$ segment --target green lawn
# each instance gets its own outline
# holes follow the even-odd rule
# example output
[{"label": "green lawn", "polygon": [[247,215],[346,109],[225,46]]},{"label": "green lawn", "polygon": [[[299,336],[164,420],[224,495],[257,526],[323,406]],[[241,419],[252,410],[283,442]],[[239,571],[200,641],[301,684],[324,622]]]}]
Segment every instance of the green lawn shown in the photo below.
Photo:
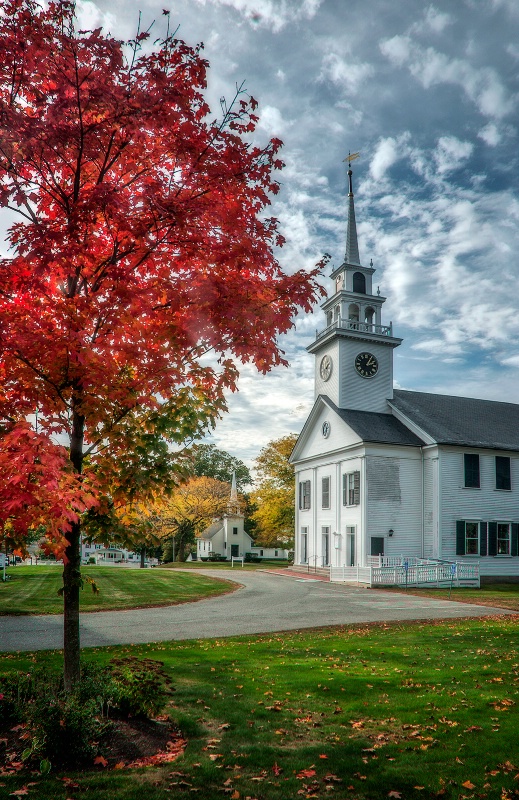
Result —
[{"label": "green lawn", "polygon": [[[89,565],[82,568],[82,574],[94,579],[99,589],[99,594],[95,594],[86,582],[81,595],[81,611],[113,610],[137,607],[150,607],[188,602],[226,593],[237,587],[220,579],[161,569],[132,569]],[[4,583],[0,581],[0,615],[39,614],[62,613],[63,599],[57,593],[61,585],[62,567],[58,565],[50,566],[15,566],[8,571],[12,579]]]},{"label": "green lawn", "polygon": [[[170,712],[189,740],[185,754],[168,767],[66,774],[80,786],[70,795],[57,774],[0,776],[5,797],[27,785],[29,797],[45,800],[86,797],[107,800],[174,800],[229,798],[233,800],[283,800],[334,797],[338,800],[397,800],[482,798],[512,800],[519,792],[519,738],[516,731],[519,693],[519,617],[347,628],[222,640],[164,643],[146,646],[85,650],[85,658],[104,661],[116,654],[131,654],[164,661],[176,688]],[[28,671],[37,663],[59,662],[56,655],[41,652],[34,656],[9,654],[0,659],[0,671]]]},{"label": "green lawn", "polygon": [[[509,583],[484,585],[480,589],[464,588],[453,588],[450,594],[450,600],[509,609],[519,612],[519,584]],[[412,594],[437,599],[449,599],[449,589],[419,589],[410,587],[407,591]],[[383,587],[385,591],[406,592],[404,588]]]}]

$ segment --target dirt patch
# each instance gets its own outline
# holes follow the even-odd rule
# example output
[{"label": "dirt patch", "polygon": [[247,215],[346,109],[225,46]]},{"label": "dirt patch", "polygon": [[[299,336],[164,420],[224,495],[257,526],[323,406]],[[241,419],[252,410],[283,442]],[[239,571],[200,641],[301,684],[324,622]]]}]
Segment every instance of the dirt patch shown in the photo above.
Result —
[{"label": "dirt patch", "polygon": [[[92,769],[117,769],[150,766],[173,761],[185,750],[186,742],[179,731],[166,717],[155,720],[143,718],[117,719],[112,721],[99,742],[99,755],[93,760]],[[31,733],[27,726],[0,720],[0,776],[18,773],[35,764],[24,763],[21,758],[23,751],[30,745]]]}]

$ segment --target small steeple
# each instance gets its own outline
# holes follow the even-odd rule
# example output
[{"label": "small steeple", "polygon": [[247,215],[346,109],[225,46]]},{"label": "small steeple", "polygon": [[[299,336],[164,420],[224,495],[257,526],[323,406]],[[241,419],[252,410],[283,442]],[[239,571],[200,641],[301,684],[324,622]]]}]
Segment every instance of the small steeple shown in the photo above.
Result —
[{"label": "small steeple", "polygon": [[228,505],[228,514],[235,516],[241,516],[241,510],[239,501],[238,496],[237,487],[236,474],[237,473],[233,472],[232,476],[230,497]]},{"label": "small steeple", "polygon": [[352,183],[352,178],[351,161],[358,157],[360,153],[349,154],[344,161],[348,161],[348,183],[349,187],[348,198],[348,217],[346,243],[345,263],[360,266],[360,259],[359,255],[354,203],[354,197]]}]

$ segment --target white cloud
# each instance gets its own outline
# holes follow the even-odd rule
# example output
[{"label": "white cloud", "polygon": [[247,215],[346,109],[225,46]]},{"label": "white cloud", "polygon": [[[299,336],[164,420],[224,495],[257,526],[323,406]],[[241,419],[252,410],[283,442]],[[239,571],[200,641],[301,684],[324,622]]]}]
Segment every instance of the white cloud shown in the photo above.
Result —
[{"label": "white cloud", "polygon": [[444,136],[439,139],[437,148],[434,155],[438,166],[438,173],[444,173],[459,168],[470,156],[474,149],[472,143],[465,141],[461,141],[453,136]]},{"label": "white cloud", "polygon": [[312,19],[316,14],[323,0],[304,0],[300,2],[296,0],[195,0],[200,5],[211,5],[229,7],[236,11],[252,24],[271,29],[274,33],[279,33],[287,24]]},{"label": "white cloud", "polygon": [[269,137],[278,136],[282,135],[282,134],[290,123],[284,120],[279,109],[273,106],[268,105],[260,109],[260,119],[258,125],[261,128],[266,131]]},{"label": "white cloud", "polygon": [[335,85],[340,87],[349,94],[355,94],[359,92],[364,81],[375,73],[373,65],[366,63],[355,63],[346,61],[336,53],[330,52],[323,57],[321,71],[318,80],[329,80]]},{"label": "white cloud", "polygon": [[397,138],[390,137],[379,140],[370,164],[370,172],[374,180],[380,180],[385,174],[389,168],[406,154],[408,149],[406,146],[411,134],[407,131]]},{"label": "white cloud", "polygon": [[427,89],[444,84],[459,86],[478,109],[483,116],[500,119],[514,111],[514,102],[496,70],[492,67],[476,67],[466,59],[452,58],[430,47],[425,48],[413,42],[409,36],[397,35],[389,39],[382,40],[379,45],[382,54],[394,65],[400,67],[407,66],[411,74]]},{"label": "white cloud", "polygon": [[[103,27],[106,32],[116,33],[117,23],[115,15],[109,11],[104,11],[100,8],[91,0],[77,0],[76,9],[77,26],[79,30],[93,30],[99,27]],[[137,23],[139,14],[135,13],[135,26]]]},{"label": "white cloud", "polygon": [[449,14],[441,11],[431,4],[424,12],[423,19],[411,26],[411,31],[418,33],[428,33],[441,34],[448,25],[452,24],[453,20],[452,16]]},{"label": "white cloud", "polygon": [[497,146],[500,142],[502,137],[497,127],[494,123],[489,123],[480,130],[477,135],[489,146],[493,147]]}]

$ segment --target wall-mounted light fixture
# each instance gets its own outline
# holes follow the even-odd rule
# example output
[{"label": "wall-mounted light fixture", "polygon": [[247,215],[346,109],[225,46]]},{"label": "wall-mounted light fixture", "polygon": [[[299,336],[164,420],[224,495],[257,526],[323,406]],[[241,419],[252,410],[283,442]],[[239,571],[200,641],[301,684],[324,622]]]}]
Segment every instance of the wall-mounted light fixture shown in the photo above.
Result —
[{"label": "wall-mounted light fixture", "polygon": [[394,531],[393,529],[389,529],[388,534],[389,537],[392,537],[394,535]]}]

